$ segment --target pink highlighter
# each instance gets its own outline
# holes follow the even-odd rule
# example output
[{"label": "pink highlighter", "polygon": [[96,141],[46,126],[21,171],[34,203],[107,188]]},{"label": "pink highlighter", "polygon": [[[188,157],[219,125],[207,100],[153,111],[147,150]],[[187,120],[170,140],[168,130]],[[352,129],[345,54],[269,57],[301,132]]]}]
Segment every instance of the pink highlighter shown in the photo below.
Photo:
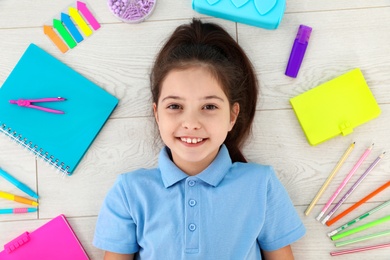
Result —
[{"label": "pink highlighter", "polygon": [[298,32],[293,45],[285,73],[285,75],[289,76],[290,77],[296,78],[302,62],[303,58],[305,54],[308,43],[312,29],[311,27],[303,25],[300,25],[298,31]]}]

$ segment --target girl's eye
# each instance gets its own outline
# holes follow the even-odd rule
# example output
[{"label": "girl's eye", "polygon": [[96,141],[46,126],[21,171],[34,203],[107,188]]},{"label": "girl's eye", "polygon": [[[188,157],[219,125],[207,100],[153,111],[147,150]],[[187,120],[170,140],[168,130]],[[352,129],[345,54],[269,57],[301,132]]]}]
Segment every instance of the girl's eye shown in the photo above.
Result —
[{"label": "girl's eye", "polygon": [[169,109],[176,110],[176,109],[180,109],[180,105],[174,104],[172,104],[166,107]]},{"label": "girl's eye", "polygon": [[209,105],[205,105],[204,108],[206,110],[213,110],[217,109],[217,106],[210,104]]}]

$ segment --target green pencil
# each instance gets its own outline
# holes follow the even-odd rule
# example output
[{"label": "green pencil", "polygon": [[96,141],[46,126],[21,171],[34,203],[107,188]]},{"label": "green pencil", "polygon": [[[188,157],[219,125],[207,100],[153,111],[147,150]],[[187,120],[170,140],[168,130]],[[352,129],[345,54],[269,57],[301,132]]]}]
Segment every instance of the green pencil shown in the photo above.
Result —
[{"label": "green pencil", "polygon": [[329,237],[333,236],[339,232],[347,228],[365,218],[369,216],[383,208],[389,205],[390,205],[390,200],[389,200],[385,202],[376,207],[369,211],[352,220],[341,226],[331,232],[327,233]]},{"label": "green pencil", "polygon": [[350,230],[333,236],[330,238],[334,241],[350,235],[364,230],[375,226],[390,220],[390,215],[387,216],[374,221],[368,223]]},{"label": "green pencil", "polygon": [[338,247],[348,245],[350,244],[359,242],[371,239],[377,238],[383,236],[390,235],[390,230],[385,230],[387,231],[384,231],[368,235],[359,237],[357,238],[352,239],[343,241],[341,242],[335,243],[335,246]]}]

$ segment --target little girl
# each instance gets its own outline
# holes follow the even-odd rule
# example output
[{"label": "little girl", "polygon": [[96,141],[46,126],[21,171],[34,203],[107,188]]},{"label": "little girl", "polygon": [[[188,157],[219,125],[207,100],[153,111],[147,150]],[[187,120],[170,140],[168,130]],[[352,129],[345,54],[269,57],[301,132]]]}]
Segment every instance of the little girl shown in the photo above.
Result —
[{"label": "little girl", "polygon": [[98,218],[93,245],[106,251],[104,259],[133,259],[135,255],[140,259],[176,260],[187,259],[233,260],[256,259],[293,259],[290,244],[302,237],[305,229],[286,191],[277,178],[272,167],[247,162],[240,150],[250,131],[255,112],[258,90],[257,81],[251,62],[236,41],[221,27],[212,23],[204,23],[194,18],[191,23],[178,27],[164,45],[156,58],[151,75],[151,87],[154,114],[162,140],[166,146],[160,152],[157,169],[141,169],[120,175],[105,199]]}]

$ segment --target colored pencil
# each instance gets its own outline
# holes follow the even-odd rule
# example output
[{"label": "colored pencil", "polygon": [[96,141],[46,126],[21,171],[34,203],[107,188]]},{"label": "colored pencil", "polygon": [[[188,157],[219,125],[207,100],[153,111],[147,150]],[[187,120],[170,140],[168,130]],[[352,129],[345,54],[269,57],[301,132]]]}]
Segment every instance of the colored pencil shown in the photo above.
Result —
[{"label": "colored pencil", "polygon": [[385,243],[387,244],[381,244],[372,246],[362,247],[357,248],[353,249],[344,250],[332,252],[329,254],[332,256],[336,256],[346,254],[354,253],[371,250],[383,248],[390,247],[390,243]]},{"label": "colored pencil", "polygon": [[344,237],[357,233],[372,227],[376,226],[385,222],[390,221],[390,215],[387,216],[368,223],[355,228],[345,232],[337,234],[331,237],[331,238],[333,241],[338,240]]},{"label": "colored pencil", "polygon": [[342,165],[345,161],[352,151],[355,145],[355,142],[353,142],[348,148],[340,159],[320,189],[317,193],[308,207],[305,212],[305,214],[306,216],[310,214],[311,211],[322,195],[323,193],[326,189],[341,167]]},{"label": "colored pencil", "polygon": [[375,190],[353,205],[335,217],[326,222],[326,226],[330,226],[360,206],[364,203],[378,194],[387,188],[390,187],[390,181],[387,182]]},{"label": "colored pencil", "polygon": [[389,200],[385,202],[376,207],[369,211],[352,220],[341,226],[335,230],[327,234],[330,237],[347,228],[358,222],[363,219],[370,216],[371,215],[389,205],[390,205],[390,200]]},{"label": "colored pencil", "polygon": [[368,240],[378,238],[384,236],[390,235],[390,230],[384,230],[386,231],[379,232],[372,234],[367,235],[344,241],[335,243],[335,246],[338,247],[339,247],[351,244]]},{"label": "colored pencil", "polygon": [[37,202],[26,198],[11,194],[6,192],[0,191],[0,198],[2,198],[18,202],[30,205],[37,206],[38,204]]},{"label": "colored pencil", "polygon": [[370,153],[374,144],[371,145],[371,146],[367,148],[360,158],[353,167],[345,178],[325,205],[316,219],[319,221],[326,212],[338,195],[346,185],[350,179],[354,174],[360,166],[365,159]]},{"label": "colored pencil", "polygon": [[386,152],[384,152],[375,159],[374,161],[360,177],[346,193],[332,209],[321,222],[323,224],[325,224],[329,219],[341,206],[353,192],[361,183],[382,159],[385,153]]}]

